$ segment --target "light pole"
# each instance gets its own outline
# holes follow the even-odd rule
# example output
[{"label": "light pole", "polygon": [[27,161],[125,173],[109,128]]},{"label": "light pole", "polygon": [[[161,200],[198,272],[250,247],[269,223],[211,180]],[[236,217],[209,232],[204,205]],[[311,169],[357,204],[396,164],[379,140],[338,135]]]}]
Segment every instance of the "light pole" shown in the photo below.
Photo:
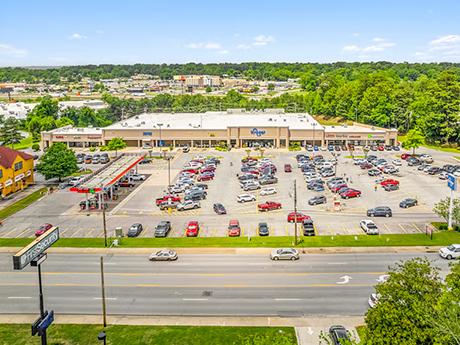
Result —
[{"label": "light pole", "polygon": [[171,190],[170,175],[170,161],[172,158],[172,156],[167,156],[165,152],[165,158],[168,162],[168,194],[171,194]]},{"label": "light pole", "polygon": [[[159,140],[158,147],[162,146],[161,141],[161,128],[163,125],[163,123],[157,123],[157,125],[159,128]],[[161,156],[161,148],[160,150],[160,158]]]},{"label": "light pole", "polygon": [[313,146],[315,146],[315,128],[317,124],[318,123],[314,122],[312,123],[313,129]]},{"label": "light pole", "polygon": [[200,114],[200,129],[201,145],[201,149],[203,149],[203,142],[202,129],[203,125],[202,124],[202,114]]}]

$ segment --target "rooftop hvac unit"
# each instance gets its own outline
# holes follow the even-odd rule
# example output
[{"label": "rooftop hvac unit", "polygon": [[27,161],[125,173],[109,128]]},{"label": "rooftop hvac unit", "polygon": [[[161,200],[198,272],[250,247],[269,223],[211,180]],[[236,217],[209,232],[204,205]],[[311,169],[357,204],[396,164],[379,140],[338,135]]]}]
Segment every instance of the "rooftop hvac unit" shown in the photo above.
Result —
[{"label": "rooftop hvac unit", "polygon": [[137,115],[136,114],[135,119],[139,119],[139,116]]},{"label": "rooftop hvac unit", "polygon": [[170,128],[170,124],[167,124],[166,128]]},{"label": "rooftop hvac unit", "polygon": [[304,122],[304,120],[302,119],[300,119],[300,122]]},{"label": "rooftop hvac unit", "polygon": [[134,126],[139,127],[142,125],[139,123]]},{"label": "rooftop hvac unit", "polygon": [[274,119],[270,118],[269,117],[268,121],[272,121]]},{"label": "rooftop hvac unit", "polygon": [[141,124],[144,125],[145,125],[145,121],[142,121]]},{"label": "rooftop hvac unit", "polygon": [[284,119],[284,122],[288,121],[286,120],[288,119]]},{"label": "rooftop hvac unit", "polygon": [[371,130],[375,130],[375,127],[373,126],[372,125]]},{"label": "rooftop hvac unit", "polygon": [[189,123],[189,127],[192,127],[192,125],[193,124]]},{"label": "rooftop hvac unit", "polygon": [[335,126],[331,126],[331,128],[335,128]]}]

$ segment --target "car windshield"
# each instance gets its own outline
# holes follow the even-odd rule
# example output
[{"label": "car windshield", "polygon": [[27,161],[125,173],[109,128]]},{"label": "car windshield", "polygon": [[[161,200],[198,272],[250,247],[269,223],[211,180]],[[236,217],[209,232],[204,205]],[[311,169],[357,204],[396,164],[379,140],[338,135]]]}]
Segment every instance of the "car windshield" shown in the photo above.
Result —
[{"label": "car windshield", "polygon": [[44,226],[41,226],[39,230],[46,230],[47,226],[46,225],[42,225]]},{"label": "car windshield", "polygon": [[191,231],[192,230],[196,229],[196,226],[195,225],[191,225],[188,227]]},{"label": "car windshield", "polygon": [[455,249],[455,246],[451,245],[452,246],[447,247],[447,251],[448,250],[452,252],[455,251],[456,247]]},{"label": "car windshield", "polygon": [[374,224],[368,224],[368,228],[371,229],[377,229],[376,225]]}]

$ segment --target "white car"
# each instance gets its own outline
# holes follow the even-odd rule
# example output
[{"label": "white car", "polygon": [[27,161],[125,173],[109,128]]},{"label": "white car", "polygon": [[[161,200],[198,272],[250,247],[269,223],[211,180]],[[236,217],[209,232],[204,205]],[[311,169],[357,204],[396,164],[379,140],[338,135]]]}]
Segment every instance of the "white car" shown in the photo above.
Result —
[{"label": "white car", "polygon": [[203,164],[198,162],[190,162],[189,165],[189,167],[196,168],[201,168]]},{"label": "white car", "polygon": [[179,178],[184,177],[189,178],[193,178],[197,175],[196,174],[189,172],[181,172],[181,177]]},{"label": "white car", "polygon": [[272,163],[270,158],[262,158],[257,162],[262,163]]},{"label": "white car", "polygon": [[192,209],[196,209],[201,207],[200,203],[198,201],[186,200],[176,206],[178,211],[182,211]]},{"label": "white car", "polygon": [[260,195],[262,196],[266,195],[277,194],[277,192],[275,188],[273,187],[268,187],[270,188],[265,188],[265,189],[260,191]]},{"label": "white car", "polygon": [[327,170],[322,173],[321,172],[321,177],[330,177],[335,175],[335,172],[331,169],[329,170]]},{"label": "white car", "polygon": [[449,260],[454,258],[454,259],[459,257],[460,255],[460,244],[452,244],[451,246],[442,248],[439,251],[439,253],[441,257]]},{"label": "white car", "polygon": [[242,203],[246,202],[255,201],[256,199],[257,198],[253,195],[247,194],[240,194],[239,196],[238,194],[236,198],[238,202]]},{"label": "white car", "polygon": [[448,177],[448,173],[446,172],[441,172],[443,173],[439,174],[439,179],[444,180],[446,180]]},{"label": "white car", "polygon": [[420,156],[420,160],[426,163],[433,163],[433,159],[431,155],[425,154],[424,154]]},{"label": "white car", "polygon": [[376,307],[375,306],[378,302],[378,300],[380,296],[380,294],[376,294],[374,293],[370,295],[368,301],[370,307],[372,308]]},{"label": "white car", "polygon": [[365,219],[360,221],[360,226],[366,233],[367,234],[374,235],[378,235],[379,234],[379,230],[378,228],[372,220]]},{"label": "white car", "polygon": [[320,146],[320,150],[322,151],[326,151],[326,146]]},{"label": "white car", "polygon": [[321,179],[321,178],[320,174],[314,172],[314,173],[305,176],[305,181],[308,182],[312,181],[316,179]]},{"label": "white car", "polygon": [[319,169],[326,168],[331,168],[333,167],[333,163],[329,162],[321,162],[318,164],[314,166]]},{"label": "white car", "polygon": [[146,178],[147,177],[143,174],[132,174],[131,176],[134,181],[144,181]]},{"label": "white car", "polygon": [[431,169],[431,168],[430,164],[429,166],[428,164],[423,170],[423,172],[429,172],[427,171]]},{"label": "white car", "polygon": [[386,173],[394,173],[398,172],[398,169],[396,167],[392,166],[386,166],[388,167],[384,168],[383,172]]},{"label": "white car", "polygon": [[458,170],[457,170],[452,174],[456,177],[460,177],[460,169]]},{"label": "white car", "polygon": [[400,166],[402,165],[402,161],[400,159],[396,159],[391,162],[396,166]]},{"label": "white car", "polygon": [[203,161],[207,159],[207,157],[203,156],[196,156],[191,159],[193,160],[203,160]]},{"label": "white car", "polygon": [[186,189],[187,188],[183,185],[174,185],[170,187],[171,192],[176,193],[181,193],[185,191]]},{"label": "white car", "polygon": [[246,191],[260,189],[260,186],[258,182],[256,181],[249,181],[251,182],[247,183],[242,187],[244,191]]},{"label": "white car", "polygon": [[355,165],[359,165],[363,163],[365,160],[362,158],[355,158],[354,157],[353,162]]}]

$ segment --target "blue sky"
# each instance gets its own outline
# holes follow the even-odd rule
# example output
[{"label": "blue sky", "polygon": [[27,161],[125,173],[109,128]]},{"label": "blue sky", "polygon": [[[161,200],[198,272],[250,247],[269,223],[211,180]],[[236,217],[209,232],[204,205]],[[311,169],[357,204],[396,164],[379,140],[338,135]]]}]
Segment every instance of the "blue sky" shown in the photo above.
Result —
[{"label": "blue sky", "polygon": [[198,63],[255,61],[280,62],[392,61],[397,62],[460,62],[460,0],[361,0],[247,1],[149,1],[139,0],[130,2],[117,0],[41,1],[4,1],[0,26],[0,66],[65,65],[85,64],[182,63],[193,61]]}]

